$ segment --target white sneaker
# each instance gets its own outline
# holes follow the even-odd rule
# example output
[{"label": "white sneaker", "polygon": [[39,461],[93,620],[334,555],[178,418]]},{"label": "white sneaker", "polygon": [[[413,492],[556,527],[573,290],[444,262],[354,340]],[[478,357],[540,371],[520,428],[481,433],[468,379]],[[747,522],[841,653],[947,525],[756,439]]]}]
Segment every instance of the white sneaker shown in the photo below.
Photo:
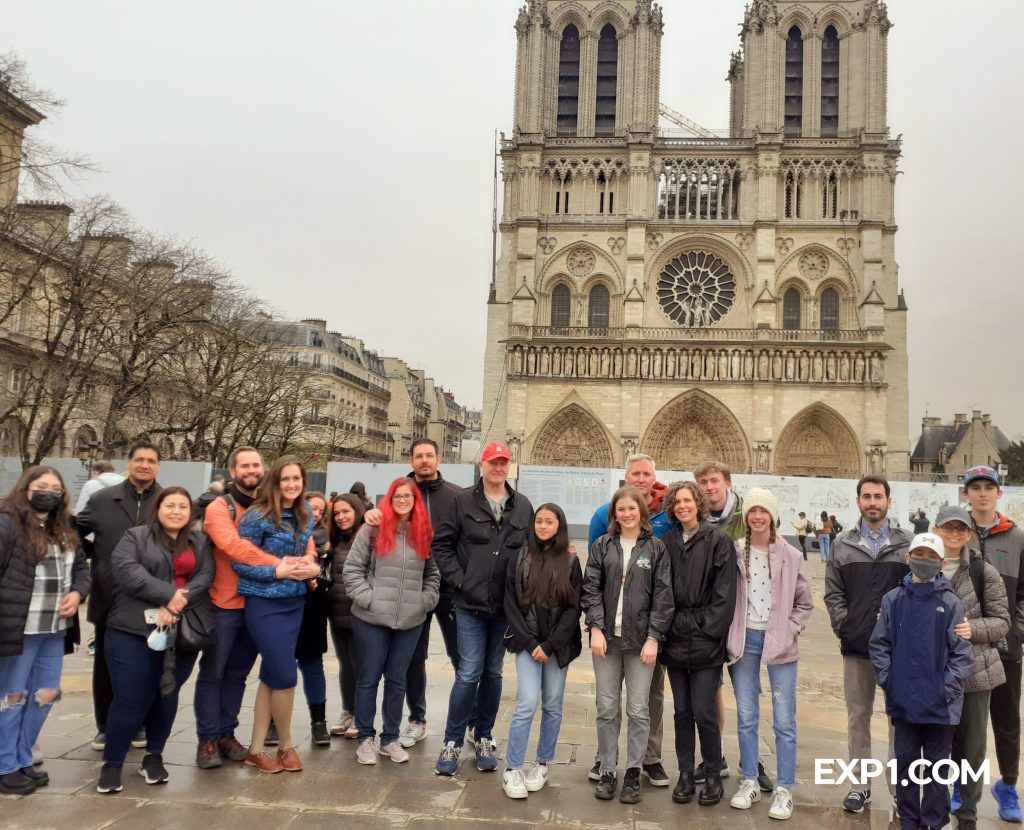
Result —
[{"label": "white sneaker", "polygon": [[503,790],[508,797],[514,799],[524,799],[528,797],[528,787],[522,769],[508,769],[503,774]]},{"label": "white sneaker", "polygon": [[530,769],[525,777],[525,786],[528,792],[535,792],[540,790],[546,785],[548,778],[548,766],[545,764],[536,763]]},{"label": "white sneaker", "polygon": [[376,757],[378,748],[373,738],[367,737],[360,741],[357,749],[356,756],[358,763],[366,765],[375,765],[377,762]]},{"label": "white sneaker", "polygon": [[409,761],[409,755],[397,740],[381,745],[378,751],[381,756],[389,757],[393,762],[402,763]]},{"label": "white sneaker", "polygon": [[770,818],[782,820],[788,819],[792,816],[793,810],[793,801],[789,790],[781,786],[777,786],[773,794],[771,803],[768,814]]},{"label": "white sneaker", "polygon": [[400,729],[399,742],[403,748],[411,748],[418,742],[426,737],[426,725],[418,722],[409,721]]},{"label": "white sneaker", "polygon": [[752,779],[742,779],[736,793],[730,801],[730,806],[739,809],[750,809],[751,805],[761,800],[761,793],[757,781]]}]

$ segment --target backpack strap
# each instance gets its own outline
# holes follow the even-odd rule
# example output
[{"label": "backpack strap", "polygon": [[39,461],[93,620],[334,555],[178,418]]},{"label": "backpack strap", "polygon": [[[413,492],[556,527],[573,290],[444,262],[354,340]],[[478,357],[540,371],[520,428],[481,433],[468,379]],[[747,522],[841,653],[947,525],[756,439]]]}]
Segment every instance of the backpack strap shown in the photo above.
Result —
[{"label": "backpack strap", "polygon": [[231,495],[230,493],[224,493],[219,497],[226,502],[232,522],[235,523],[237,515],[237,503]]},{"label": "backpack strap", "polygon": [[979,557],[970,561],[969,566],[969,575],[977,598],[981,607],[981,616],[985,617],[984,598],[984,567],[985,563],[983,558]]}]

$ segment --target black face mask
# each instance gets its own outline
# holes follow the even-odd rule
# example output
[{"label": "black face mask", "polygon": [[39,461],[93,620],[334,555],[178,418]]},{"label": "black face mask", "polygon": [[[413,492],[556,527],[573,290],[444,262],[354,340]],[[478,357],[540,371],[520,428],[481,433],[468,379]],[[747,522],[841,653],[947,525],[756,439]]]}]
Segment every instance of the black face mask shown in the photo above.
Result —
[{"label": "black face mask", "polygon": [[63,494],[44,491],[37,491],[32,494],[29,500],[30,507],[38,513],[43,513],[47,514],[55,512],[61,507],[63,500]]}]

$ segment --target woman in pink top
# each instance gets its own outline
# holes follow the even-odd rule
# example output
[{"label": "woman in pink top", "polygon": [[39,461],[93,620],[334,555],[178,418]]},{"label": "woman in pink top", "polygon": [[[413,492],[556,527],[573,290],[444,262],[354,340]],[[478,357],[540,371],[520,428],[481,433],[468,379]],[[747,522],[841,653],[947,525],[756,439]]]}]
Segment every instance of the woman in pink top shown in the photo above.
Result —
[{"label": "woman in pink top", "polygon": [[778,785],[773,794],[768,816],[777,819],[787,819],[792,815],[793,803],[790,791],[795,783],[796,763],[796,688],[798,649],[797,640],[812,611],[812,599],[801,553],[775,533],[780,518],[777,498],[767,489],[753,489],[744,498],[746,536],[736,543],[739,570],[735,611],[727,642],[729,669],[736,697],[741,779],[739,789],[730,803],[733,808],[748,809],[761,798],[758,782],[758,733],[761,665],[767,665],[772,695],[773,719],[776,747]]}]

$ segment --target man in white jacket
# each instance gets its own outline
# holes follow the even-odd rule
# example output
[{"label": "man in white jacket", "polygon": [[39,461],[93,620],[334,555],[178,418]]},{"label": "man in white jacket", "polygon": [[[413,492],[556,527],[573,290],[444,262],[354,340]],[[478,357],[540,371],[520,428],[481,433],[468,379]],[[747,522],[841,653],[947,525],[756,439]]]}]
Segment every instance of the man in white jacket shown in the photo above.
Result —
[{"label": "man in white jacket", "polygon": [[91,478],[82,487],[75,509],[76,514],[83,509],[93,494],[108,487],[120,484],[125,480],[124,476],[115,473],[113,464],[108,460],[96,460],[91,469]]}]

